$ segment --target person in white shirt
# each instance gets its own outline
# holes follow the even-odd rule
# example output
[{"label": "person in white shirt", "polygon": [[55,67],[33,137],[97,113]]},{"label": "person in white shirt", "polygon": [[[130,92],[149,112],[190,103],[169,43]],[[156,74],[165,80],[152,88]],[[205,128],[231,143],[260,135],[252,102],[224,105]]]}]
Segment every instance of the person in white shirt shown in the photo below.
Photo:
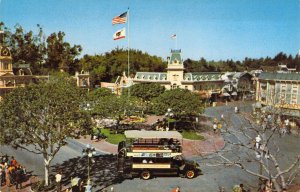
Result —
[{"label": "person in white shirt", "polygon": [[55,176],[56,183],[57,187],[57,192],[61,192],[61,181],[62,177],[61,172],[60,170]]}]

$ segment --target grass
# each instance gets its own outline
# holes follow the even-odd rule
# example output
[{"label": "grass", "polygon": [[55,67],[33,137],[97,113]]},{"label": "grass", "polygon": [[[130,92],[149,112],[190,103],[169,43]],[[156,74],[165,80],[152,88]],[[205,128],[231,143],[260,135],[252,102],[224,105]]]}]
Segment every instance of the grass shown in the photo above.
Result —
[{"label": "grass", "polygon": [[184,130],[181,134],[182,134],[183,138],[193,140],[203,140],[206,138],[203,136],[198,134],[194,131],[188,131]]},{"label": "grass", "polygon": [[102,130],[101,128],[101,133],[103,133],[107,138],[107,140],[106,141],[113,144],[117,144],[121,141],[125,140],[125,138],[124,134],[110,134],[110,130],[108,129],[103,128]]}]

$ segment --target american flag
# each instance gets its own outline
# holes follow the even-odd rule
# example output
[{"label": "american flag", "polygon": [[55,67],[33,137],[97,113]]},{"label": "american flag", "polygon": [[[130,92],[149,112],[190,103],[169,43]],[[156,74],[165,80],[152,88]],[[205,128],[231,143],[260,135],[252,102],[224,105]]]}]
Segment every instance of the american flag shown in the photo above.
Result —
[{"label": "american flag", "polygon": [[119,24],[126,23],[127,19],[127,12],[122,13],[121,15],[117,16],[112,19],[112,24],[114,25],[115,24]]},{"label": "american flag", "polygon": [[175,35],[174,33],[171,37],[172,39],[176,39],[177,37],[176,33]]}]

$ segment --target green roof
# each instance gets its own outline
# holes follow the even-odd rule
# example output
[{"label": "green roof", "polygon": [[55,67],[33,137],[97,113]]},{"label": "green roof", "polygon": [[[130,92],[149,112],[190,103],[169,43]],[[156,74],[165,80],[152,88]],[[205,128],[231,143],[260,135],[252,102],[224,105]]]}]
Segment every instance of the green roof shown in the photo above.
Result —
[{"label": "green roof", "polygon": [[171,64],[174,63],[175,59],[177,62],[177,63],[181,64],[182,63],[181,58],[181,50],[171,50],[171,55],[170,62]]},{"label": "green roof", "polygon": [[184,76],[184,80],[187,81],[218,81],[223,79],[221,78],[223,73],[219,72],[195,72],[193,73],[185,73]]},{"label": "green roof", "polygon": [[30,68],[30,64],[23,64],[15,63],[14,65],[13,63],[13,68]]},{"label": "green roof", "polygon": [[135,79],[142,80],[146,80],[161,81],[166,81],[167,79],[167,73],[151,72],[137,72],[135,76]]},{"label": "green roof", "polygon": [[262,72],[258,77],[258,79],[267,80],[279,80],[296,81],[300,81],[300,73],[274,73],[266,72]]}]

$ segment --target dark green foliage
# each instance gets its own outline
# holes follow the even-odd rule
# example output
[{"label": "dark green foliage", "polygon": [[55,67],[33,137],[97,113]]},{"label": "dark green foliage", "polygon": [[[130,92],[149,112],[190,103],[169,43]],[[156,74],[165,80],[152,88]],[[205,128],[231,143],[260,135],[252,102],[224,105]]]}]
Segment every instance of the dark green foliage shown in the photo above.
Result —
[{"label": "dark green foliage", "polygon": [[98,100],[100,98],[108,96],[115,96],[110,89],[106,88],[99,88],[95,89],[91,91],[90,92],[90,96],[89,94],[90,100],[94,101],[92,100]]},{"label": "dark green foliage", "polygon": [[297,54],[294,58],[292,55],[287,56],[287,55],[281,52],[276,55],[273,59],[269,57],[256,59],[252,59],[247,57],[242,61],[236,61],[230,60],[222,61],[224,60],[216,61],[207,61],[203,58],[202,57],[199,61],[195,61],[190,59],[185,60],[184,63],[187,72],[203,72],[224,71],[222,72],[229,71],[246,71],[261,69],[265,67],[269,70],[273,70],[274,71],[278,70],[277,66],[279,65],[277,64],[285,64],[290,68],[297,68],[297,71],[300,71],[300,60],[298,55]]},{"label": "dark green foliage", "polygon": [[113,118],[117,119],[122,116],[127,115],[134,115],[141,114],[143,110],[143,102],[139,99],[135,97],[132,97],[128,98],[128,97],[123,95],[123,96],[110,95],[110,96],[99,97],[97,98],[93,101],[93,105],[92,114],[99,117],[109,118]]},{"label": "dark green foliage", "polygon": [[[102,81],[111,82],[115,82],[117,76],[121,76],[125,71],[127,76],[128,58],[128,51],[126,50],[120,49],[116,49],[111,51],[104,54],[92,56],[86,55],[80,60],[80,64],[83,70],[90,71],[93,86],[94,85],[98,84]],[[131,69],[130,72],[131,76],[137,71],[153,71],[160,72],[164,70],[167,64],[163,62],[162,58],[155,56],[151,56],[148,54],[138,50],[130,50],[130,65]]]},{"label": "dark green foliage", "polygon": [[[161,84],[153,83],[143,83],[141,84],[136,84],[130,87],[130,95],[133,96],[140,98],[144,101],[149,101],[153,98],[157,97],[165,91],[165,87],[160,85]],[[128,89],[128,88],[123,91],[124,95],[127,95]]]},{"label": "dark green foliage", "polygon": [[153,104],[153,110],[155,114],[162,115],[166,113],[169,107],[171,109],[175,116],[179,117],[180,116],[193,115],[197,115],[202,112],[203,108],[203,104],[201,102],[200,97],[186,89],[174,89],[172,90],[168,90],[163,93],[158,97],[152,100]]},{"label": "dark green foliage", "polygon": [[73,74],[79,70],[78,60],[76,58],[82,52],[81,46],[77,45],[72,46],[64,40],[65,33],[60,31],[57,33],[52,33],[50,36],[46,37],[41,26],[37,24],[38,32],[36,35],[33,31],[26,32],[19,24],[14,27],[15,31],[5,28],[3,23],[0,23],[0,29],[3,28],[5,29],[5,45],[9,47],[11,51],[13,59],[13,63],[25,63],[30,64],[31,69],[34,74],[47,74],[51,71],[57,71],[61,69],[68,73]]}]

